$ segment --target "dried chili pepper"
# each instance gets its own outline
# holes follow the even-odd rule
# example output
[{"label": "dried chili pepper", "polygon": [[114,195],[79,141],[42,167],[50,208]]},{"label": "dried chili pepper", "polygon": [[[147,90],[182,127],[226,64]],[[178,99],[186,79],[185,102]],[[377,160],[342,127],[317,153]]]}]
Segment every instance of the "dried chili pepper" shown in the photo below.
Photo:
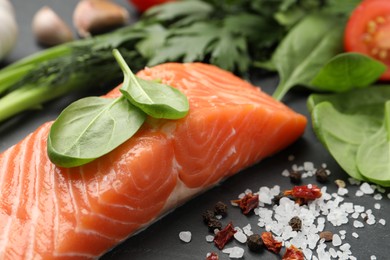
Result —
[{"label": "dried chili pepper", "polygon": [[282,246],[282,242],[276,241],[271,232],[263,232],[261,235],[263,242],[267,249],[277,254],[280,252]]},{"label": "dried chili pepper", "polygon": [[230,222],[225,228],[216,233],[216,234],[214,238],[214,243],[217,247],[218,249],[222,250],[226,244],[227,243],[231,240],[236,232],[236,231],[234,228],[232,223]]},{"label": "dried chili pepper", "polygon": [[259,201],[259,196],[257,195],[253,195],[252,193],[248,193],[241,199],[236,200],[232,200],[232,203],[234,203],[238,205],[241,209],[243,213],[244,214],[246,215],[250,213],[251,211],[257,207],[258,207]]},{"label": "dried chili pepper", "polygon": [[303,252],[294,246],[292,244],[291,246],[287,248],[285,254],[283,256],[282,260],[305,260]]},{"label": "dried chili pepper", "polygon": [[322,196],[321,190],[318,186],[310,184],[306,185],[300,186],[294,186],[292,190],[285,190],[284,195],[288,196],[290,195],[298,201],[296,202],[302,202],[302,203],[319,198]]},{"label": "dried chili pepper", "polygon": [[206,260],[219,260],[219,256],[214,252],[210,253],[207,257]]}]

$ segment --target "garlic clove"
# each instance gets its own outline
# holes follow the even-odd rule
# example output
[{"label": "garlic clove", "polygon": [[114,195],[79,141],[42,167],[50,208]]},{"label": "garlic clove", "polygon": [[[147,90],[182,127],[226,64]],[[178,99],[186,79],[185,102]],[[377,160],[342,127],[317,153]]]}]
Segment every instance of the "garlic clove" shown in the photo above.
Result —
[{"label": "garlic clove", "polygon": [[4,59],[14,48],[16,45],[19,34],[19,28],[16,19],[12,3],[8,0],[0,0],[0,15],[1,19],[0,28],[0,61]]},{"label": "garlic clove", "polygon": [[33,19],[32,25],[32,29],[35,36],[38,42],[43,45],[48,46],[52,46],[56,45],[73,40],[73,36],[72,32],[70,28],[50,7],[44,6],[36,13]]},{"label": "garlic clove", "polygon": [[77,5],[74,12],[73,17],[73,23],[77,30],[80,37],[87,37],[95,33],[103,32],[107,30],[122,26],[129,20],[129,12],[123,7],[110,1],[106,0],[81,0]]}]

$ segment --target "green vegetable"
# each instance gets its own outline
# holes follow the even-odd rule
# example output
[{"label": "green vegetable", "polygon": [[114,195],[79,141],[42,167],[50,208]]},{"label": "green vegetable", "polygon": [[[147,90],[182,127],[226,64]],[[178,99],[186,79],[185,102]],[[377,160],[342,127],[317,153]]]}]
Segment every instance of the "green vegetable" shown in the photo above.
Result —
[{"label": "green vegetable", "polygon": [[357,89],[349,92],[337,94],[312,94],[308,100],[308,107],[311,112],[313,128],[320,141],[321,141],[338,163],[349,175],[357,179],[371,181],[384,186],[390,186],[390,172],[388,166],[389,133],[388,131],[390,90],[390,86],[376,86],[364,89]]},{"label": "green vegetable", "polygon": [[68,106],[60,115],[53,124],[50,130],[47,147],[49,159],[58,166],[67,167],[73,167],[82,165],[92,161],[108,153],[133,136],[140,128],[148,115],[157,118],[179,119],[183,117],[188,113],[189,107],[188,101],[185,95],[178,90],[166,85],[152,81],[148,81],[137,78],[132,72],[121,55],[119,51],[115,49],[113,53],[123,71],[124,77],[124,82],[120,90],[123,95],[117,98],[112,99],[96,97],[88,97],[77,101]]},{"label": "green vegetable", "polygon": [[367,87],[378,79],[385,71],[387,67],[382,63],[367,56],[356,53],[342,53],[332,58],[320,71],[311,82],[312,85],[321,90],[324,90],[336,92],[342,92],[347,91],[353,88],[360,88]]},{"label": "green vegetable", "polygon": [[133,105],[137,107],[150,116],[155,118],[178,119],[183,117],[189,112],[189,105],[188,100],[184,94],[179,91],[179,90],[167,85],[141,79],[136,77],[129,68],[117,49],[113,51],[114,55],[124,74],[124,81],[120,91]]},{"label": "green vegetable", "polygon": [[357,155],[356,159],[358,168],[361,173],[372,182],[380,184],[384,186],[390,186],[390,101],[385,102],[385,113],[383,123],[377,132],[363,140],[357,151]]},{"label": "green vegetable", "polygon": [[[328,14],[348,14],[357,0],[325,0],[321,1],[315,0],[231,0],[227,1],[213,0],[182,0],[158,6],[149,10],[136,24],[103,35],[60,45],[32,55],[4,68],[0,72],[0,123],[16,114],[26,110],[39,108],[43,103],[72,91],[94,87],[102,87],[111,88],[120,82],[122,74],[110,52],[116,48],[120,50],[135,72],[146,66],[168,61],[188,62],[199,61],[208,62],[240,74],[246,74],[248,69],[257,64],[267,64],[267,68],[276,68],[273,64],[267,63],[276,46],[291,28],[308,14],[320,10],[326,10]],[[314,25],[308,27],[312,32],[316,32],[318,28]],[[301,80],[289,80],[289,84],[302,83]],[[295,39],[303,43],[307,40],[306,36],[301,39]],[[334,28],[342,27],[342,22]],[[284,81],[288,75],[284,72]],[[296,62],[289,65],[295,66]]]},{"label": "green vegetable", "polygon": [[57,165],[64,167],[73,167],[85,164],[108,153],[127,140],[137,132],[145,120],[146,116],[143,112],[135,107],[123,97],[112,99],[108,99],[96,97],[87,97],[73,103],[64,110],[52,125],[48,139],[48,154],[51,161]]},{"label": "green vegetable", "polygon": [[294,86],[301,85],[309,87],[311,82],[315,76],[326,63],[334,56],[342,51],[342,40],[344,23],[343,19],[322,14],[314,14],[304,18],[300,23],[295,26],[283,40],[277,48],[271,59],[274,66],[279,73],[280,81],[273,95],[275,99],[281,100],[286,93]]}]

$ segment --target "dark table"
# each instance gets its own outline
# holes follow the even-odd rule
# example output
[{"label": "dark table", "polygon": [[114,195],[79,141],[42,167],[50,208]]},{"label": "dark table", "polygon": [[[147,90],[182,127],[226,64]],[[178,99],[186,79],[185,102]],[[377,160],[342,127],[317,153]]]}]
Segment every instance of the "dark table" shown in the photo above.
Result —
[{"label": "dark table", "polygon": [[[330,179],[328,183],[328,192],[336,192],[337,188],[333,181],[337,179],[345,180],[348,184],[347,176],[316,138],[309,123],[304,135],[295,143],[283,151],[237,174],[210,190],[191,200],[124,242],[102,257],[102,259],[205,259],[208,252],[217,251],[221,259],[229,259],[228,255],[219,252],[213,244],[206,242],[205,236],[210,234],[202,221],[201,215],[204,211],[213,207],[216,202],[221,201],[227,204],[248,188],[257,192],[261,186],[272,187],[279,184],[282,190],[293,187],[289,179],[281,175],[282,171],[291,168],[293,164],[301,165],[307,161],[313,162],[316,167],[320,167],[324,162],[331,173]],[[376,202],[371,195],[356,197],[355,193],[358,187],[348,185],[349,192],[345,197],[345,201],[349,201],[372,209],[377,221],[382,218],[387,220],[388,224],[384,226],[378,223],[361,229],[354,229],[351,218],[348,224],[336,228],[331,225],[327,224],[326,229],[335,232],[346,229],[347,233],[344,243],[350,243],[352,254],[359,259],[370,259],[370,255],[374,255],[379,259],[389,259],[390,230],[389,225],[390,201],[387,196],[389,189],[385,192],[382,200]],[[42,49],[34,40],[30,26],[33,15],[40,7],[47,5],[51,7],[62,16],[68,24],[72,25],[72,12],[78,0],[35,0],[31,1],[19,0],[12,0],[19,26],[19,40],[11,55],[3,62],[3,66]],[[81,92],[71,94],[48,103],[43,110],[26,113],[0,126],[0,152],[22,139],[44,122],[54,119],[64,107],[73,101],[90,93]],[[222,220],[225,225],[231,220],[237,226],[242,227],[251,222],[253,232],[260,233],[264,229],[257,227],[257,215],[243,216],[239,209],[229,206],[228,216]],[[306,105],[307,92],[301,91],[293,91],[282,101],[293,109],[309,117]],[[253,75],[252,81],[263,88],[267,92],[271,94],[278,81],[276,75],[265,76]],[[237,245],[245,248],[245,259],[280,259],[282,256],[267,252],[260,254],[250,252],[245,246],[234,240],[227,247]],[[179,240],[179,232],[185,230],[192,231],[192,241],[187,244]],[[128,8],[134,20],[137,15],[126,1],[116,1]],[[314,178],[303,179],[303,184],[313,183],[317,184]],[[374,203],[381,203],[381,210],[374,209]],[[359,234],[359,238],[355,238],[350,235],[355,231]],[[292,161],[287,160],[290,155],[296,158]]]}]

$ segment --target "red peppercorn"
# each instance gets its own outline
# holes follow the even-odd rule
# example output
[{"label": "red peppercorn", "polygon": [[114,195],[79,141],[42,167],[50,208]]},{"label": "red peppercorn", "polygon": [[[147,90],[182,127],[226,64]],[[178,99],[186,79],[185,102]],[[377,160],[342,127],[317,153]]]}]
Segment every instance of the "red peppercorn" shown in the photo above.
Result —
[{"label": "red peppercorn", "polygon": [[243,214],[247,215],[248,214],[254,209],[257,207],[258,207],[259,201],[259,196],[257,195],[253,195],[252,193],[248,193],[241,199],[236,200],[232,200],[232,202],[238,204],[238,205],[241,209],[243,213]]},{"label": "red peppercorn", "polygon": [[232,223],[230,222],[225,228],[216,233],[215,237],[214,238],[214,243],[218,248],[218,249],[222,250],[226,244],[227,243],[231,240],[236,232],[236,231],[234,228]]},{"label": "red peppercorn", "polygon": [[291,246],[287,248],[285,254],[283,256],[282,260],[305,260],[303,252],[294,246],[292,244]]},{"label": "red peppercorn", "polygon": [[263,232],[261,235],[263,242],[267,249],[277,254],[280,252],[282,246],[282,242],[275,240],[271,232]]}]

